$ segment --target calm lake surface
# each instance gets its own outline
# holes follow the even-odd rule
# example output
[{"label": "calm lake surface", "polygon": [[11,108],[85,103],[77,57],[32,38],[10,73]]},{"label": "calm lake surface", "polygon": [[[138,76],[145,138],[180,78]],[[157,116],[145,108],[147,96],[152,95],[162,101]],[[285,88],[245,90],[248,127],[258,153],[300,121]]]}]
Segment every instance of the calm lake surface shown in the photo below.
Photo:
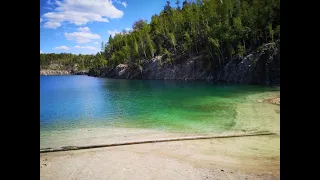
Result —
[{"label": "calm lake surface", "polygon": [[262,124],[252,126],[253,122],[270,122],[278,121],[280,106],[263,103],[258,103],[257,99],[280,93],[280,88],[257,86],[211,85],[204,82],[189,82],[157,80],[122,80],[81,76],[40,76],[40,148],[54,147],[68,145],[103,143],[113,138],[116,141],[129,139],[142,132],[147,136],[153,134],[169,133],[186,134],[222,133],[227,131],[246,130],[261,130]]}]

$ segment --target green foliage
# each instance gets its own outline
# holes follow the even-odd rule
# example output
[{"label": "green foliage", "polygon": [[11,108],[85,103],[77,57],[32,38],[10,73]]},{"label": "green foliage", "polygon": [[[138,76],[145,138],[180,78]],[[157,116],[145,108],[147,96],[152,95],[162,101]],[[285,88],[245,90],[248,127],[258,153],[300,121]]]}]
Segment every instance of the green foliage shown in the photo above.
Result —
[{"label": "green foliage", "polygon": [[242,45],[240,44],[242,43],[238,43],[237,48],[237,50],[239,57],[243,57],[243,56],[245,52],[244,46]]},{"label": "green foliage", "polygon": [[172,60],[171,53],[166,49],[164,49],[164,52],[163,57],[164,57],[166,62],[170,63]]},{"label": "green foliage", "polygon": [[77,55],[69,53],[62,53],[58,54],[52,53],[48,53],[50,54],[40,54],[40,68],[45,69],[52,69],[52,65],[56,65],[61,68],[58,69],[63,70],[70,70],[75,68],[79,70],[85,69],[89,69],[95,67],[102,66],[106,65],[106,61],[107,61],[102,53],[97,53],[97,55]]},{"label": "green foliage", "polygon": [[177,45],[175,37],[173,33],[169,33],[168,36],[169,36],[171,45],[174,47]]},{"label": "green foliage", "polygon": [[280,38],[280,25],[277,25],[276,29],[275,29],[274,33],[276,37]]},{"label": "green foliage", "polygon": [[108,43],[101,45],[103,52],[98,55],[78,55],[64,54],[58,55],[40,54],[40,63],[42,68],[57,62],[66,66],[71,66],[74,64],[79,64],[83,68],[110,66],[113,67],[121,63],[133,63],[139,65],[145,60],[158,56],[166,56],[166,61],[173,62],[174,59],[182,55],[187,55],[192,56],[201,55],[208,60],[208,68],[221,66],[235,54],[243,56],[248,48],[253,49],[260,46],[265,43],[273,42],[280,37],[280,0],[196,0],[190,1],[184,0],[181,7],[178,0],[175,2],[177,8],[172,7],[169,0],[164,6],[163,10],[158,14],[152,15],[150,23],[143,20],[136,21],[133,25],[133,30],[129,32],[125,31],[112,37],[110,35]]},{"label": "green foliage", "polygon": [[272,24],[269,24],[267,27],[268,34],[268,38],[271,39],[271,42],[275,41],[274,40],[274,30],[272,28]]},{"label": "green foliage", "polygon": [[183,38],[184,41],[183,46],[184,52],[190,52],[191,51],[192,43],[192,38],[191,40],[190,36],[188,32],[185,32],[184,35],[184,40]]},{"label": "green foliage", "polygon": [[146,40],[147,42],[148,55],[150,55],[147,57],[152,58],[153,58],[156,51],[154,43],[151,38],[150,35],[148,35]]}]

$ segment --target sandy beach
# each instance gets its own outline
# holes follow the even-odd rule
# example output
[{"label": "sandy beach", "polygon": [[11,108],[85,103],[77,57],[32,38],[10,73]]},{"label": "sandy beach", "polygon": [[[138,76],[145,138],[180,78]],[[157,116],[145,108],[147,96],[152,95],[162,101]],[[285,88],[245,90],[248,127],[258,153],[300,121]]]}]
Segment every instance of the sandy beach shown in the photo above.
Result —
[{"label": "sandy beach", "polygon": [[135,180],[142,179],[213,179],[280,179],[280,135],[273,135],[271,136],[241,137],[237,138],[183,141],[157,143],[151,144],[143,144],[93,149],[72,151],[45,153],[40,153],[40,178],[44,180],[55,179],[55,180],[62,179],[131,179]]},{"label": "sandy beach", "polygon": [[[96,179],[146,180],[189,180],[208,179],[221,180],[228,179],[241,180],[254,179],[269,180],[280,179],[280,100],[279,96],[272,93],[270,97],[266,100],[259,100],[259,103],[253,104],[238,104],[237,111],[236,123],[231,132],[249,133],[255,131],[264,131],[275,133],[274,135],[260,136],[238,137],[218,139],[211,139],[180,141],[140,144],[70,151],[44,153],[40,153],[40,179],[45,180],[66,180],[77,179],[81,180]],[[52,141],[52,146],[70,144],[79,145],[112,143],[124,140],[129,141],[135,141],[141,139],[166,138],[184,136],[181,134],[166,133],[153,130],[146,130],[132,129],[111,129],[107,131],[102,129],[80,129],[76,131],[64,132],[66,138],[61,141],[55,141],[55,133],[50,134]],[[256,95],[248,97],[250,98],[257,99]],[[69,136],[73,133],[73,137]]]}]

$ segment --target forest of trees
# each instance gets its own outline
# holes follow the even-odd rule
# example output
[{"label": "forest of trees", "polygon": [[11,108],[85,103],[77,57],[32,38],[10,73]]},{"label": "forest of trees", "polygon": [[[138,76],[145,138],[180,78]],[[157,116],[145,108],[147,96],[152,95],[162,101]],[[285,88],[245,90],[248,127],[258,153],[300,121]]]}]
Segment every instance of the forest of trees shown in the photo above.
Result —
[{"label": "forest of trees", "polygon": [[78,70],[87,70],[91,68],[95,68],[100,67],[106,65],[106,61],[102,53],[98,53],[95,55],[80,55],[82,54],[77,55],[69,53],[62,53],[58,54],[52,53],[48,53],[50,54],[40,54],[40,69],[53,69],[49,67],[55,64],[59,65],[63,68],[58,70],[70,70],[76,66]]},{"label": "forest of trees", "polygon": [[166,61],[173,63],[182,56],[187,57],[202,55],[207,61],[209,66],[213,68],[223,66],[234,55],[243,56],[248,52],[266,43],[273,42],[280,37],[280,0],[202,0],[184,1],[181,3],[177,0],[173,8],[168,0],[162,11],[158,14],[153,15],[150,23],[143,20],[139,20],[133,24],[133,31],[124,31],[114,36],[110,36],[107,44],[103,47],[104,51],[94,56],[77,56],[69,54],[52,54],[40,55],[40,61],[45,64],[51,62],[51,57],[57,61],[63,60],[64,64],[69,65],[73,63],[77,63],[83,67],[99,67],[103,66],[114,67],[121,63],[132,63],[139,64],[147,60],[160,55],[165,57]]},{"label": "forest of trees", "polygon": [[183,55],[194,56],[199,55],[203,55],[214,67],[221,66],[235,54],[242,56],[246,54],[250,48],[258,47],[265,43],[272,42],[276,39],[280,38],[280,0],[199,0],[189,2],[185,0],[180,8],[180,1],[176,0],[176,8],[171,7],[169,0],[159,15],[153,15],[150,23],[140,20],[134,23],[132,32],[126,32],[109,37],[109,41],[105,48],[104,54],[108,66],[114,66],[120,63],[139,63],[144,60],[159,55],[166,55],[167,62],[173,61]]}]

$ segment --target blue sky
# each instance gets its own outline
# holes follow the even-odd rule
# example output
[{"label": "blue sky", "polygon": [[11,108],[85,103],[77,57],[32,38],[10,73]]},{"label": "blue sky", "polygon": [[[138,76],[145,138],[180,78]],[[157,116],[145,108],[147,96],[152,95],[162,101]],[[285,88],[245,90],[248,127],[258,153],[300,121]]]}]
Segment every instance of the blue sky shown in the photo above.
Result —
[{"label": "blue sky", "polygon": [[[152,15],[159,14],[166,2],[166,0],[40,0],[40,53],[57,53],[64,52],[76,54],[93,54],[101,50],[101,42],[107,42],[110,34],[114,35],[116,33],[126,29],[131,30],[133,23],[140,19],[147,20],[149,23]],[[171,0],[171,5],[175,8],[175,0]]]}]

